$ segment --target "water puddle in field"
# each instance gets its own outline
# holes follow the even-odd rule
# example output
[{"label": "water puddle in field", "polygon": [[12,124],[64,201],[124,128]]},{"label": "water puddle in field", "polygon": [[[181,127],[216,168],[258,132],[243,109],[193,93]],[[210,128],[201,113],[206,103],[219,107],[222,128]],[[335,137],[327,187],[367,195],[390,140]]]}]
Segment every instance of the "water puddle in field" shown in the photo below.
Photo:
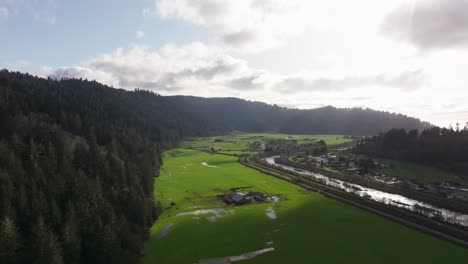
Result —
[{"label": "water puddle in field", "polygon": [[182,168],[184,169],[187,169],[188,165],[189,166],[193,164],[184,164],[182,165],[178,166]]},{"label": "water puddle in field", "polygon": [[277,217],[276,213],[272,207],[268,207],[266,210],[266,213],[265,213],[267,217],[269,217],[271,219],[276,219]]},{"label": "water puddle in field", "polygon": [[157,233],[156,239],[160,239],[167,235],[168,232],[171,227],[175,225],[175,223],[169,223],[165,225],[158,234]]},{"label": "water puddle in field", "polygon": [[202,162],[201,164],[204,166],[210,167],[214,167],[214,168],[218,166],[215,166],[207,164],[207,162]]},{"label": "water puddle in field", "polygon": [[203,209],[197,210],[190,212],[185,212],[176,214],[176,217],[187,215],[192,215],[196,216],[203,215],[210,215],[205,218],[209,221],[213,222],[220,218],[221,218],[229,214],[233,214],[235,210],[226,210],[223,208],[216,208],[212,209]]},{"label": "water puddle in field", "polygon": [[271,247],[259,250],[245,253],[241,255],[237,256],[229,256],[225,257],[213,258],[202,259],[196,262],[195,264],[230,264],[230,263],[239,261],[248,260],[253,258],[259,255],[275,250],[275,248]]}]

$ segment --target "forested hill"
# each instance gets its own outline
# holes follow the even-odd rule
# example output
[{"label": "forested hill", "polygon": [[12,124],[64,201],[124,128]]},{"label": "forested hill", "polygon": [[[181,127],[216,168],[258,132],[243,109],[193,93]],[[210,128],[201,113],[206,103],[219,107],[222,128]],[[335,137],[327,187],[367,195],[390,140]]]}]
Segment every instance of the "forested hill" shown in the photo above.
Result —
[{"label": "forested hill", "polygon": [[182,138],[223,134],[233,130],[265,132],[352,134],[373,134],[391,127],[406,128],[419,128],[430,125],[408,117],[369,110],[324,108],[312,110],[297,110],[231,98],[211,99],[192,97],[165,97],[146,91],[129,91],[110,88],[93,81],[44,79],[21,73],[14,73],[2,70],[0,74],[0,263],[138,263],[149,228],[158,215],[158,209],[153,198],[153,178],[159,171],[161,150],[175,146]]},{"label": "forested hill", "polygon": [[256,132],[262,131],[271,132],[303,134],[335,134],[358,135],[375,135],[393,128],[414,129],[422,130],[432,125],[418,119],[399,114],[360,108],[342,109],[329,106],[321,108],[306,110],[292,109],[234,98],[204,98],[188,96],[171,96],[165,98],[173,105],[177,105],[201,119],[205,119],[215,127],[233,130]]},{"label": "forested hill", "polygon": [[1,70],[0,75],[0,263],[138,263],[149,228],[157,217],[158,211],[153,199],[153,178],[159,171],[161,150],[172,147],[184,137],[217,134],[227,132],[223,130],[210,130],[207,124],[153,93],[142,91],[130,92],[123,90],[112,89],[95,82],[72,80],[53,81]]},{"label": "forested hill", "polygon": [[356,152],[370,156],[387,158],[397,160],[415,162],[438,167],[457,173],[463,177],[468,178],[468,122],[464,128],[450,129],[434,127],[424,130],[420,132],[415,130],[406,131],[402,129],[393,129],[380,135],[366,138],[359,141],[355,149]]}]

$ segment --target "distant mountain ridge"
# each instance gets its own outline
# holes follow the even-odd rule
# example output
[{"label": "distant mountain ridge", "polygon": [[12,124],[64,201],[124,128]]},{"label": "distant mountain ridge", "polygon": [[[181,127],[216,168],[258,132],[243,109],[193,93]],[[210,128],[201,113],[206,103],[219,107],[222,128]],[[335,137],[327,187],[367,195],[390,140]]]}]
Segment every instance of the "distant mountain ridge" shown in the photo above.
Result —
[{"label": "distant mountain ridge", "polygon": [[[84,89],[84,93],[92,94],[93,103],[103,102],[101,108],[108,109],[108,114],[101,113],[103,119],[112,115],[112,119],[120,115],[134,118],[140,127],[150,126],[163,127],[177,131],[177,138],[196,135],[203,135],[208,131],[212,134],[226,133],[233,130],[252,132],[271,132],[305,134],[339,134],[367,136],[385,132],[394,128],[422,130],[434,126],[429,123],[405,115],[367,109],[355,108],[343,109],[330,106],[313,109],[301,109],[287,108],[260,102],[249,101],[233,97],[219,98],[207,98],[191,96],[161,96],[155,93],[142,90],[129,91],[121,89],[117,89],[92,81],[72,79],[58,81],[56,80],[39,78],[26,74],[3,71],[8,77],[15,80],[22,85],[29,83],[33,86],[39,83],[60,89],[61,85],[71,97],[74,89]],[[41,91],[41,97],[55,98],[55,94],[50,94],[46,91]],[[69,101],[78,107],[80,103]],[[158,122],[158,124],[144,124],[148,122]],[[110,101],[111,97],[116,99]],[[79,102],[86,104],[90,102]]]},{"label": "distant mountain ridge", "polygon": [[304,134],[335,134],[358,135],[373,135],[387,131],[393,128],[414,129],[422,130],[434,126],[429,123],[405,115],[367,109],[356,108],[342,109],[330,106],[313,109],[294,109],[271,105],[261,102],[252,102],[237,98],[205,98],[190,96],[168,96],[163,98],[174,104],[178,105],[200,119],[208,119],[211,124],[217,127],[250,132],[270,132]]}]

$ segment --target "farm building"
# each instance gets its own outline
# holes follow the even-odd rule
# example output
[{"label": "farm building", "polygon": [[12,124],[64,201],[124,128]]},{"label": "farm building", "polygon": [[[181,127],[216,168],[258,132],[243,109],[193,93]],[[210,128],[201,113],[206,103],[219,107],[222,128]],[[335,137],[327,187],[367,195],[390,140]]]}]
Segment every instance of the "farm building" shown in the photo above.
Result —
[{"label": "farm building", "polygon": [[236,193],[236,194],[232,196],[232,198],[235,204],[237,205],[250,203],[252,201],[244,194],[240,193]]},{"label": "farm building", "polygon": [[243,193],[235,191],[229,191],[224,193],[224,195],[222,199],[225,203],[230,204],[241,205],[250,203],[253,201],[259,202],[274,201],[276,202],[279,198],[275,196],[270,196],[266,195],[261,192],[251,192]]},{"label": "farm building", "polygon": [[251,199],[244,194],[239,192],[228,192],[224,195],[223,200],[224,202],[230,204],[240,205],[250,203],[251,201]]},{"label": "farm building", "polygon": [[268,197],[263,194],[264,193],[258,192],[249,192],[245,195],[248,197],[252,197],[255,201],[259,202],[263,202],[267,200]]}]

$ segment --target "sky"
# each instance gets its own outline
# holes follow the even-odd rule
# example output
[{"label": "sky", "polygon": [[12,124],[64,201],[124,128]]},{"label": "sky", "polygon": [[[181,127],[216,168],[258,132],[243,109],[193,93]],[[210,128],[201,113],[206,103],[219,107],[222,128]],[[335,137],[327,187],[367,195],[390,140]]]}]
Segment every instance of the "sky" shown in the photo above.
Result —
[{"label": "sky", "polygon": [[163,95],[191,95],[209,97],[236,97],[294,108],[315,108],[330,105],[338,107],[361,107],[407,114],[443,127],[468,121],[468,0],[190,0],[0,0],[0,68],[31,73],[42,77],[61,78],[83,78],[98,81],[114,87],[132,90],[136,88],[151,90]]}]

